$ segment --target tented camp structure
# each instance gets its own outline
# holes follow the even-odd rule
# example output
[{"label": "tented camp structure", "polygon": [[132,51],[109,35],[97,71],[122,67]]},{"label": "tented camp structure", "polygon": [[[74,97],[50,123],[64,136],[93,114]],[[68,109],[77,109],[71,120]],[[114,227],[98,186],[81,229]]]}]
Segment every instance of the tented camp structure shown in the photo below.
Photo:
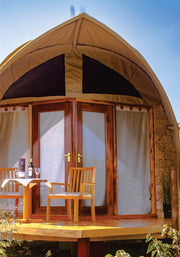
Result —
[{"label": "tented camp structure", "polygon": [[[179,134],[177,122],[170,103],[164,90],[158,79],[142,55],[121,37],[103,24],[86,14],[82,13],[19,47],[6,58],[0,65],[0,167],[17,167],[20,158],[26,158],[26,168],[31,156],[35,166],[41,168],[41,177],[46,178],[54,182],[66,182],[70,166],[97,166],[95,197],[96,216],[137,217],[163,217],[164,187],[169,185],[171,167],[178,169]],[[44,214],[46,210],[47,189],[42,186],[32,191],[32,212]],[[65,201],[52,201],[52,215],[60,215],[65,213]],[[89,203],[85,201],[81,206],[81,216],[89,214]]]}]

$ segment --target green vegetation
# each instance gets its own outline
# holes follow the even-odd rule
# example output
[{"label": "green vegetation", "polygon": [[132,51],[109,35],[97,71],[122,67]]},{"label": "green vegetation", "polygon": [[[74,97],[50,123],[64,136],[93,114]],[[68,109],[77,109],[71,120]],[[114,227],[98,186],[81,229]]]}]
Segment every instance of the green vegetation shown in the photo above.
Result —
[{"label": "green vegetation", "polygon": [[57,257],[74,257],[74,256],[71,252],[71,250],[63,250],[59,248],[59,242],[39,241],[21,241],[20,245],[19,243],[14,241],[9,247],[6,247],[5,252],[6,255],[0,255],[0,256],[11,257]]},{"label": "green vegetation", "polygon": [[[29,242],[16,240],[13,236],[13,232],[17,231],[16,226],[17,223],[19,223],[18,219],[16,219],[14,211],[10,213],[6,211],[2,211],[1,213],[0,211],[0,256],[7,257],[16,257],[33,256],[37,256],[41,257],[43,256],[48,257],[52,256],[52,254],[48,247],[50,246],[46,243],[46,247],[42,248],[42,244],[40,248],[38,243],[37,245],[37,241],[35,247],[32,247],[31,243]],[[60,255],[56,255],[54,256],[58,256]]]},{"label": "green vegetation", "polygon": [[168,239],[163,242],[163,240],[156,239],[153,239],[151,235],[147,235],[146,242],[149,242],[149,247],[148,245],[147,253],[151,253],[151,256],[158,256],[162,257],[171,256],[180,256],[180,232],[167,225],[164,225],[162,230],[161,237],[163,239]]},{"label": "green vegetation", "polygon": [[7,211],[1,211],[0,214],[0,256],[7,257],[23,257],[27,256],[40,257],[51,257],[49,256],[57,257],[61,256],[65,257],[69,257],[72,256],[70,251],[59,249],[59,242],[36,241],[20,241],[15,239],[13,235],[17,230],[16,226],[18,222],[20,224],[19,220],[15,218],[15,212],[8,213]]},{"label": "green vegetation", "polygon": [[5,254],[7,248],[11,246],[12,242],[15,241],[18,243],[18,241],[13,238],[13,234],[16,230],[16,223],[19,221],[15,218],[15,214],[16,213],[12,212],[10,214],[6,211],[2,211],[0,214],[0,256],[7,256],[6,253]]},{"label": "green vegetation", "polygon": [[[176,257],[180,256],[180,232],[175,229],[174,229],[168,225],[164,225],[161,234],[161,239],[153,238],[151,234],[148,234],[146,237],[146,241],[144,242],[148,243],[147,252],[147,253],[151,254],[151,257]],[[118,257],[124,256],[127,257],[131,257],[131,255],[123,250],[117,250],[116,253],[114,257]],[[113,257],[113,256],[114,255],[108,254],[104,257]]]}]

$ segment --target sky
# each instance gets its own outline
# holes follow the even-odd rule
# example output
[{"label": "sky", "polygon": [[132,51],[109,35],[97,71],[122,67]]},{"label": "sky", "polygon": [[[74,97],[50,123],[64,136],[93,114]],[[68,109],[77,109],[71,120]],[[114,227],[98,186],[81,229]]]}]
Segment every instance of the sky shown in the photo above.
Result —
[{"label": "sky", "polygon": [[161,83],[169,99],[175,114],[178,123],[180,120],[180,0],[0,0],[0,63],[16,48],[29,40],[34,39],[38,36],[54,27],[71,18],[74,10],[75,15],[84,12],[108,26],[126,40],[130,44],[140,52],[149,64]]}]

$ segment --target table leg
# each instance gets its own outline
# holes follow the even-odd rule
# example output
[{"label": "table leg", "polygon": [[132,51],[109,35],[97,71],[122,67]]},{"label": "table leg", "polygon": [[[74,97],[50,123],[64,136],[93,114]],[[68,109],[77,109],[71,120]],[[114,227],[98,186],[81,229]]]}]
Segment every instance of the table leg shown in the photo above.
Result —
[{"label": "table leg", "polygon": [[32,207],[31,204],[31,189],[29,188],[29,185],[25,187],[24,185],[23,203],[23,219],[27,220],[28,221],[30,217]]}]

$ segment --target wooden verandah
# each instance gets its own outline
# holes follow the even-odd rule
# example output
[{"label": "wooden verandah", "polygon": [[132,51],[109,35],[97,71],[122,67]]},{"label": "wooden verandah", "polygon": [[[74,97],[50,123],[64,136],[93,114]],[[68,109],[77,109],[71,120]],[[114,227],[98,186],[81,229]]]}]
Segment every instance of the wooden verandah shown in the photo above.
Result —
[{"label": "wooden verandah", "polygon": [[97,256],[104,256],[102,249],[100,249],[105,241],[126,240],[145,239],[146,235],[150,233],[155,237],[160,237],[161,232],[164,224],[171,224],[171,220],[166,219],[152,218],[121,218],[121,219],[109,217],[97,217],[97,220],[94,222],[89,219],[85,218],[81,218],[79,222],[75,223],[66,219],[51,220],[48,223],[39,219],[32,216],[32,220],[28,223],[17,224],[16,230],[14,233],[14,238],[22,240],[39,240],[48,241],[71,242],[77,242],[77,257],[86,257],[95,256],[90,249],[93,244],[99,244],[98,249],[101,254]]}]

